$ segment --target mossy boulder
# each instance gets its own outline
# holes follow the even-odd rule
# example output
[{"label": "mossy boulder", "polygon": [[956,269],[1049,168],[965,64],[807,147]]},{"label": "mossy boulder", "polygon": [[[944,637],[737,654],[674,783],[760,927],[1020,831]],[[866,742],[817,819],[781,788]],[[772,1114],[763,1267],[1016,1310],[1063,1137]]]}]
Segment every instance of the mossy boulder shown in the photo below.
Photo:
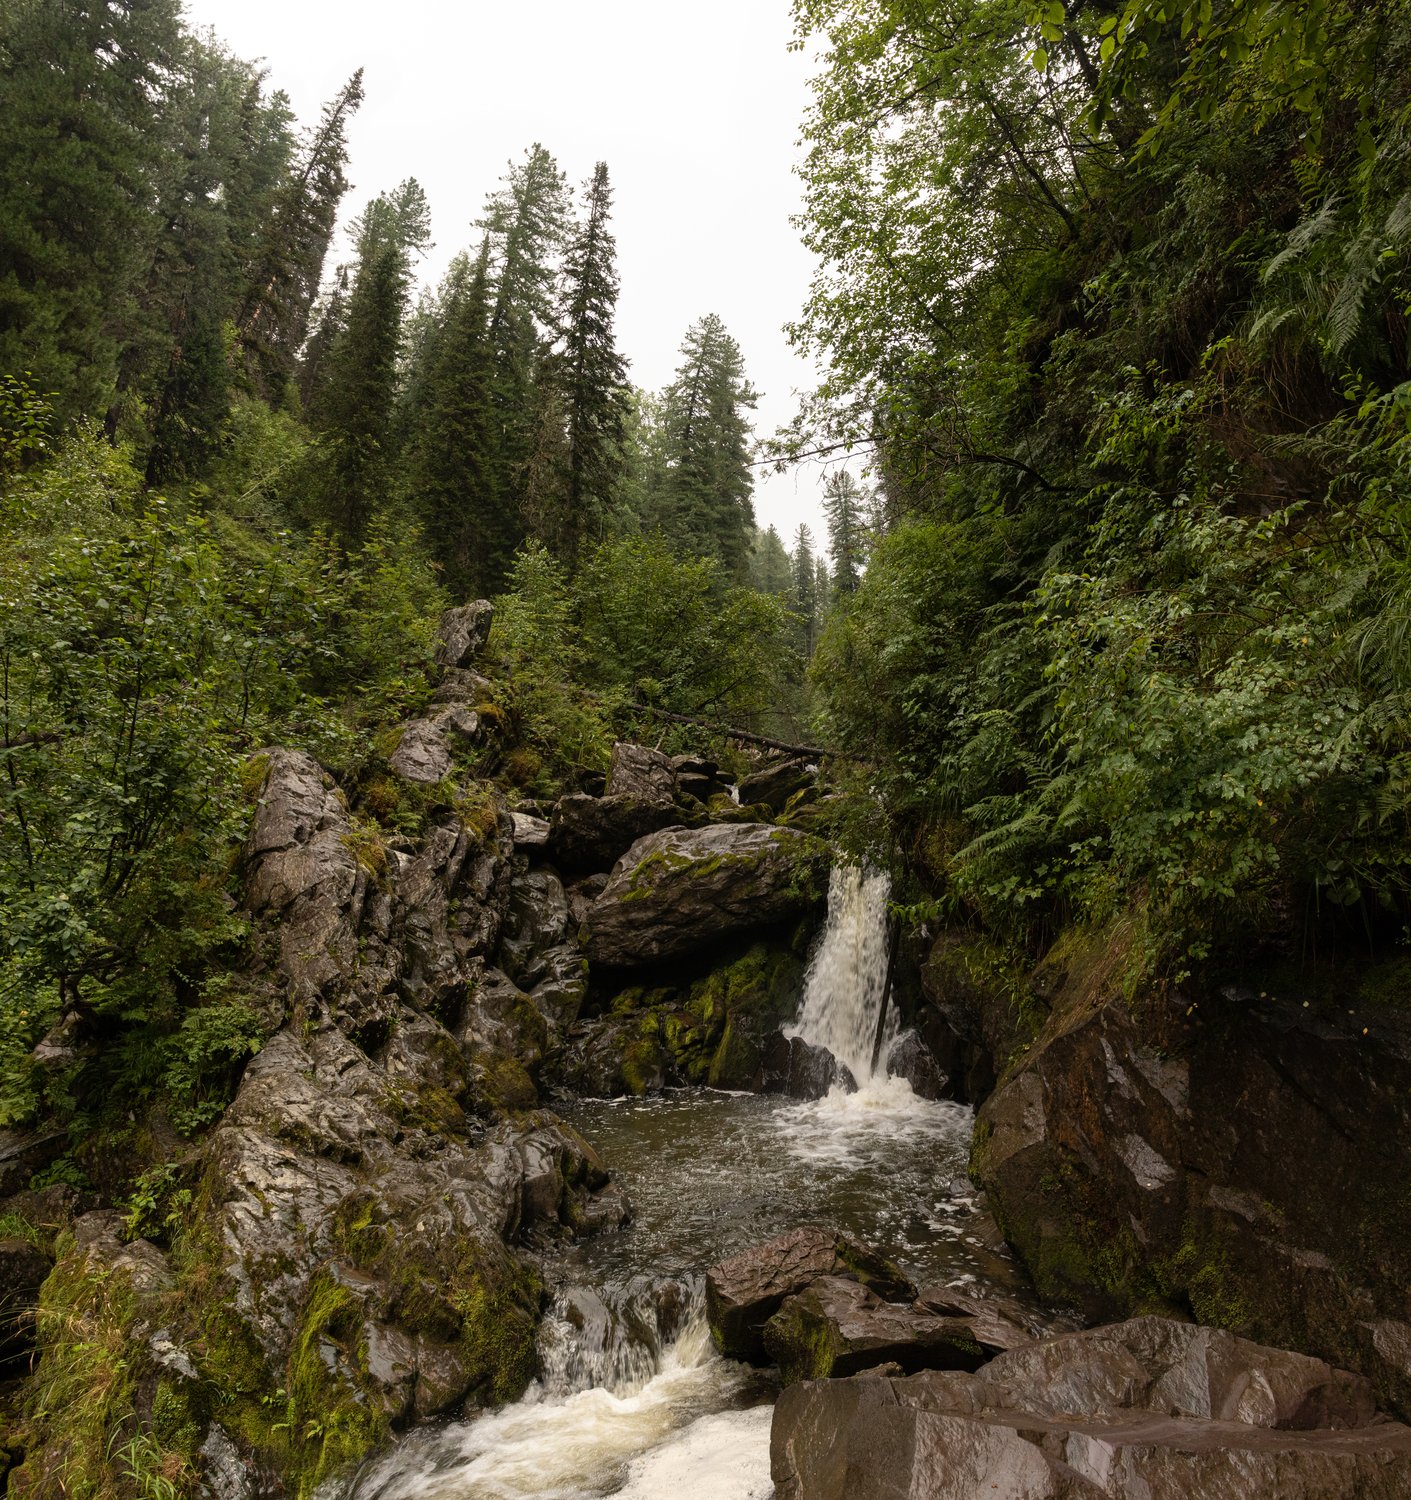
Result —
[{"label": "mossy boulder", "polygon": [[607,884],[588,912],[585,928],[590,963],[611,968],[639,967],[698,953],[722,942],[790,920],[824,903],[831,856],[827,845],[805,834],[764,824],[737,824],[690,829],[670,828],[636,841],[614,868]]}]

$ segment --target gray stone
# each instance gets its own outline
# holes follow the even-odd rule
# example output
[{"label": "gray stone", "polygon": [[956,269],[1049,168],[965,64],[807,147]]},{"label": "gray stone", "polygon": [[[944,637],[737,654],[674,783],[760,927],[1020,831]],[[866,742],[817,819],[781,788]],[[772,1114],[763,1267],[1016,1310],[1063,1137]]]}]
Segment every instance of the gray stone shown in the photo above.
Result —
[{"label": "gray stone", "polygon": [[452,755],[445,733],[439,724],[429,719],[412,720],[404,727],[396,748],[388,760],[389,768],[402,779],[421,785],[433,785],[448,777],[452,768]]},{"label": "gray stone", "polygon": [[1028,1333],[994,1314],[986,1317],[941,1314],[920,1303],[886,1303],[871,1289],[845,1277],[826,1276],[815,1279],[802,1291],[785,1299],[761,1330],[764,1349],[779,1367],[785,1385],[800,1380],[847,1376],[892,1361],[909,1373],[922,1369],[973,1370],[998,1351],[1030,1342]]},{"label": "gray stone", "polygon": [[467,667],[488,640],[493,620],[493,606],[488,600],[478,600],[449,609],[443,614],[438,628],[435,658],[438,665],[450,669]]},{"label": "gray stone", "polygon": [[803,759],[789,759],[766,766],[746,777],[739,784],[739,798],[742,806],[765,805],[776,813],[782,813],[790,798],[798,792],[814,785],[816,773]]},{"label": "gray stone", "polygon": [[830,858],[827,846],[807,835],[761,823],[668,829],[636,841],[614,868],[603,892],[594,903],[585,922],[588,954],[593,962],[616,967],[629,967],[699,951],[727,936],[736,936],[797,917],[822,902]]},{"label": "gray stone", "polygon": [[927,1373],[901,1379],[876,1375],[794,1384],[782,1394],[774,1415],[770,1456],[778,1500],[970,1500],[990,1492],[1033,1500],[1241,1500],[1258,1495],[1303,1500],[1392,1500],[1411,1488],[1411,1429],[1377,1418],[1365,1382],[1312,1361],[1190,1325],[1142,1319],[1013,1349],[973,1373]]},{"label": "gray stone", "polygon": [[850,1070],[825,1047],[807,1042],[801,1036],[790,1037],[781,1032],[773,1032],[764,1044],[761,1091],[807,1100],[822,1099],[836,1084],[849,1093],[856,1092],[858,1086]]},{"label": "gray stone", "polygon": [[643,836],[680,823],[684,814],[669,802],[648,801],[629,795],[595,797],[575,793],[561,799],[555,807],[551,821],[548,854],[559,867],[568,872],[606,872]]},{"label": "gray stone", "polygon": [[676,791],[676,774],[671,759],[659,751],[628,742],[619,742],[614,745],[606,789],[609,796],[631,796],[647,802],[671,803]]},{"label": "gray stone", "polygon": [[535,851],[546,849],[550,834],[550,824],[548,820],[520,812],[514,812],[512,816],[513,826],[513,840],[516,848]]},{"label": "gray stone", "polygon": [[885,1070],[888,1077],[899,1077],[905,1079],[919,1097],[929,1100],[941,1100],[947,1097],[948,1080],[934,1056],[915,1030],[907,1030],[892,1044],[885,1061]]}]

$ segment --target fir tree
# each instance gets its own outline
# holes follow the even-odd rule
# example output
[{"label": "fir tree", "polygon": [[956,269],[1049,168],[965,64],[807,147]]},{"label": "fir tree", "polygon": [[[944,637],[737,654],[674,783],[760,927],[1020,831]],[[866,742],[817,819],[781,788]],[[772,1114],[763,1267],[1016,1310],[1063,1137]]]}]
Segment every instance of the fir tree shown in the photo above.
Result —
[{"label": "fir tree", "polygon": [[663,478],[661,502],[666,528],[677,544],[696,554],[718,558],[731,578],[744,580],[754,520],[750,460],[751,427],[746,414],[759,398],[748,384],[739,347],[718,317],[711,315],[691,327],[682,346],[683,362],[665,396],[666,473]]},{"label": "fir tree", "polygon": [[613,326],[619,287],[615,261],[615,241],[609,229],[611,197],[607,165],[600,161],[586,189],[586,218],[569,246],[564,263],[564,295],[560,314],[563,342],[558,369],[567,439],[564,538],[568,555],[575,556],[586,536],[603,534],[623,468],[623,446],[630,388],[626,378],[626,361],[616,349]]},{"label": "fir tree", "polygon": [[824,484],[823,509],[828,528],[833,565],[832,582],[834,590],[841,595],[856,592],[866,558],[867,523],[864,517],[869,498],[848,471],[840,469],[831,474]]},{"label": "fir tree", "polygon": [[429,215],[424,194],[413,178],[392,194],[376,198],[357,222],[358,261],[347,303],[347,318],[329,350],[326,387],[316,410],[327,439],[328,459],[322,485],[322,512],[349,539],[361,536],[387,478],[387,445],[396,398],[403,327],[410,287],[411,258],[428,243]]},{"label": "fir tree", "polygon": [[248,285],[238,322],[239,339],[260,384],[270,395],[278,395],[293,372],[297,356],[308,335],[310,319],[342,198],[347,189],[347,126],[363,101],[361,68],[323,109],[318,126],[307,136],[298,161],[278,193],[259,246],[251,261]]}]

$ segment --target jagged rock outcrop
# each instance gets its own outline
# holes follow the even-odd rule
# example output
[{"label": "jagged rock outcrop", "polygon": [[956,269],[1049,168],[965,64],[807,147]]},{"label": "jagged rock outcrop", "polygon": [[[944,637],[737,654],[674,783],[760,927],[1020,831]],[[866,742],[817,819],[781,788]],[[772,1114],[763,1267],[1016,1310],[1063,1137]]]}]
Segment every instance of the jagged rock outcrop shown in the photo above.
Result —
[{"label": "jagged rock outcrop", "polygon": [[721,939],[779,924],[819,905],[824,898],[830,856],[826,845],[806,834],[762,824],[736,824],[691,829],[671,828],[636,841],[614,868],[606,886],[589,911],[585,925],[590,961],[610,967],[633,967],[700,951]]},{"label": "jagged rock outcrop", "polygon": [[677,776],[671,758],[659,751],[629,742],[614,743],[606,787],[607,796],[632,796],[642,801],[669,803],[674,802],[677,792]]},{"label": "jagged rock outcrop", "polygon": [[900,1379],[877,1375],[795,1384],[782,1394],[772,1422],[771,1461],[778,1500],[887,1500],[902,1496],[965,1500],[992,1493],[1034,1500],[1242,1500],[1249,1496],[1298,1496],[1302,1500],[1392,1500],[1411,1487],[1411,1429],[1377,1419],[1369,1383],[1324,1364],[1192,1325],[1148,1318],[1025,1345],[997,1357],[974,1374],[930,1372]]},{"label": "jagged rock outcrop", "polygon": [[445,611],[438,627],[435,659],[439,667],[450,670],[467,668],[488,640],[493,621],[493,606],[488,600],[477,600]]}]

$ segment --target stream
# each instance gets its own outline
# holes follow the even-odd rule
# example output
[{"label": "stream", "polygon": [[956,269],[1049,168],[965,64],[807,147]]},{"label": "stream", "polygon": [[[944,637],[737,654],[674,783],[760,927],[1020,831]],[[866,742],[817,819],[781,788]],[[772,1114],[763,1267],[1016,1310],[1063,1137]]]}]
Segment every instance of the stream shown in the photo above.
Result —
[{"label": "stream", "polygon": [[836,1089],[817,1102],[695,1089],[642,1099],[576,1101],[559,1112],[597,1146],[634,1206],[631,1226],[546,1258],[542,1271],[556,1295],[539,1333],[541,1377],[519,1402],[473,1421],[418,1430],[361,1473],[348,1500],[577,1500],[610,1495],[635,1500],[768,1500],[770,1410],[778,1389],[768,1375],[717,1355],[704,1316],[704,1272],[714,1262],[800,1224],[819,1223],[843,1229],[895,1259],[916,1283],[965,1284],[1013,1277],[966,1178],[972,1115],[963,1105],[923,1101],[904,1080],[872,1076],[871,1055],[886,974],[885,878],[842,869],[834,873],[827,926],[812,963],[795,1032],[828,1046],[863,1083],[856,1093]]}]

